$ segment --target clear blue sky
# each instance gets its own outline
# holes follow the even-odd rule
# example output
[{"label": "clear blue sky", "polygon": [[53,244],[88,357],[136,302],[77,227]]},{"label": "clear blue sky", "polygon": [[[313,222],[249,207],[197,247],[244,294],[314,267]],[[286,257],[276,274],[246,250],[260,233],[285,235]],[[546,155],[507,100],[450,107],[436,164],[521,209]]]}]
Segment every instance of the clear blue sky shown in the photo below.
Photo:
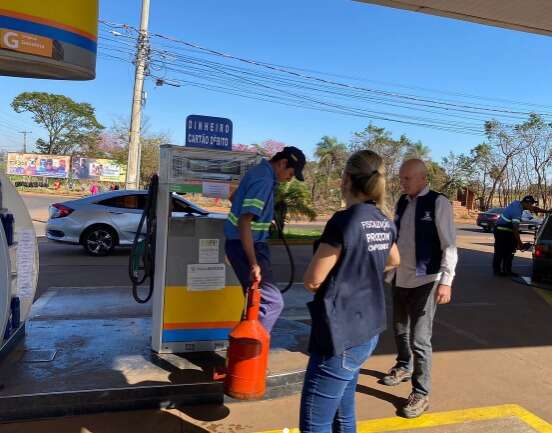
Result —
[{"label": "clear blue sky", "polygon": [[[398,86],[419,87],[541,104],[552,105],[552,39],[544,36],[528,34],[344,0],[284,0],[277,2],[205,0],[201,1],[151,0],[150,31],[164,34],[244,57],[271,63],[363,78],[363,86],[427,95],[421,90],[403,88]],[[144,110],[153,131],[167,132],[175,144],[183,144],[185,132],[184,120],[189,113],[228,117],[234,122],[234,142],[249,144],[267,139],[279,140],[303,148],[309,155],[322,135],[332,135],[347,143],[352,132],[361,130],[368,124],[368,120],[265,103],[188,87],[155,86],[152,81],[147,81],[148,100]],[[44,91],[64,94],[78,101],[90,102],[96,109],[98,120],[108,127],[116,117],[128,117],[133,83],[133,66],[99,57],[97,65],[97,79],[89,82],[66,82],[0,77],[0,149],[19,150],[23,138],[16,131],[32,129],[31,143],[44,134],[26,115],[14,114],[8,104],[22,91]],[[420,140],[431,148],[433,158],[438,160],[450,151],[467,151],[483,138],[380,121],[376,125],[385,127],[397,137],[403,133],[415,140]],[[137,0],[100,1],[100,18],[138,26],[141,2]],[[339,81],[352,82],[350,78],[334,78]]]}]

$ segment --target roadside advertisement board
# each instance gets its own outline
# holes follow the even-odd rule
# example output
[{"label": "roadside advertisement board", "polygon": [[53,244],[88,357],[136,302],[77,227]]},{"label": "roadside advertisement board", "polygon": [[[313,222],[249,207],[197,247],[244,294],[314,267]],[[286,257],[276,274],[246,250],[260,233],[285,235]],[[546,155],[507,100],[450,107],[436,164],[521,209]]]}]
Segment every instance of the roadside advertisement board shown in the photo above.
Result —
[{"label": "roadside advertisement board", "polygon": [[118,163],[117,161],[109,159],[101,159],[81,157],[73,157],[71,169],[73,179],[121,182],[125,182],[126,174],[126,166]]},{"label": "roadside advertisement board", "polygon": [[6,174],[15,175],[34,176],[56,178],[67,178],[70,164],[70,157],[61,155],[28,154],[20,153],[8,153]]}]

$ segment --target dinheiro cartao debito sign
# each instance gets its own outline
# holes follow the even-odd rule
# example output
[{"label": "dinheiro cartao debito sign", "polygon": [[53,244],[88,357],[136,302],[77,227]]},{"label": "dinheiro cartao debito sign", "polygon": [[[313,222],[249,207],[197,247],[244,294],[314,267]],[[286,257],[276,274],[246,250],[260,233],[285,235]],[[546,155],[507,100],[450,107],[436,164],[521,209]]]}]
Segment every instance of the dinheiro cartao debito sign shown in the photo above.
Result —
[{"label": "dinheiro cartao debito sign", "polygon": [[186,120],[186,146],[220,150],[232,150],[232,135],[233,129],[232,120],[225,118],[196,115],[189,115]]}]

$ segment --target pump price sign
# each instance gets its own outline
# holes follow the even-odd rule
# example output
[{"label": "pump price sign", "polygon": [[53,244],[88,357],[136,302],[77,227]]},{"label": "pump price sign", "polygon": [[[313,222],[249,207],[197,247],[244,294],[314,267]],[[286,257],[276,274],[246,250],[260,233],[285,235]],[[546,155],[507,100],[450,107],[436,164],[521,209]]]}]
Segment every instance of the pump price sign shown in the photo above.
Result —
[{"label": "pump price sign", "polygon": [[196,115],[189,115],[186,120],[186,146],[219,150],[232,150],[232,141],[233,125],[230,119],[224,118]]}]

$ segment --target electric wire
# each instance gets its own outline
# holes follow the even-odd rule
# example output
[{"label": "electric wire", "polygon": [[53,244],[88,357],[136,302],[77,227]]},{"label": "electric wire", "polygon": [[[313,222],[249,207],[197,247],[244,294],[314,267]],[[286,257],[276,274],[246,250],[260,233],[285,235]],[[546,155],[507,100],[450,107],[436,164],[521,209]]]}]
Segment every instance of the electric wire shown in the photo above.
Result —
[{"label": "electric wire", "polygon": [[[434,98],[354,85],[324,78],[305,69],[281,66],[240,57],[157,33],[149,33],[146,37],[148,49],[145,59],[154,73],[147,68],[146,74],[158,84],[168,84],[174,86],[189,86],[255,100],[306,109],[418,126],[463,134],[484,135],[483,124],[491,117],[504,122],[522,122],[532,112],[516,108],[479,104],[470,104],[460,101]],[[100,30],[102,54],[113,60],[126,61],[120,55],[136,56],[136,36],[141,33],[134,27],[101,20],[105,28]],[[539,114],[547,119],[552,113],[543,112]],[[385,111],[377,106],[388,107]],[[222,59],[216,62],[211,58]]]}]

